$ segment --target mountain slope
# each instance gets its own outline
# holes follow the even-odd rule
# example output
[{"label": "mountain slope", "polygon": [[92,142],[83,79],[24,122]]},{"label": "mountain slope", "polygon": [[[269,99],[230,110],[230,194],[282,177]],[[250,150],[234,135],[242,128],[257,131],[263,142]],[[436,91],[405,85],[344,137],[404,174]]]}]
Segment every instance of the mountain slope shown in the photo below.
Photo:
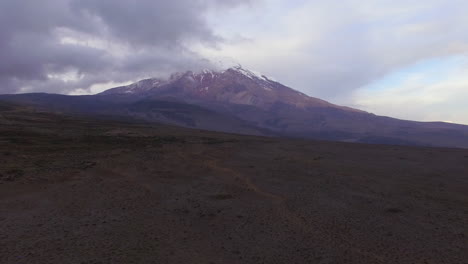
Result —
[{"label": "mountain slope", "polygon": [[276,82],[263,75],[259,76],[252,72],[239,67],[235,67],[221,72],[206,70],[200,73],[189,72],[173,74],[168,80],[154,79],[146,79],[130,85],[110,89],[100,94],[101,95],[123,94],[139,96],[175,97],[189,101],[204,102],[213,102],[243,105],[251,105],[263,109],[268,109],[272,106],[278,103],[282,103],[294,106],[298,108],[317,107],[324,107],[340,109],[358,112],[364,112],[359,110],[335,105],[320,99],[311,97]]},{"label": "mountain slope", "polygon": [[145,99],[137,99],[127,96],[71,96],[39,93],[39,94],[0,95],[0,100],[34,107],[36,109],[69,114],[76,114],[103,118],[120,119],[126,120],[131,119],[142,121],[163,123],[186,127],[196,128],[215,131],[255,135],[272,135],[274,134],[266,129],[258,128],[245,121],[233,116],[221,113],[199,106],[175,101],[160,100],[147,98]]},{"label": "mountain slope", "polygon": [[286,136],[355,142],[401,144],[468,147],[468,126],[457,125],[438,122],[417,122],[401,120],[378,116],[356,109],[335,105],[320,99],[311,97],[285,86],[262,75],[258,75],[240,67],[235,67],[222,72],[206,71],[199,73],[190,72],[174,74],[168,80],[148,79],[126,86],[119,87],[105,91],[99,96],[122,95],[146,98],[169,98],[202,106],[216,111],[235,116],[261,128],[267,129]]},{"label": "mountain slope", "polygon": [[2,95],[0,100],[26,104],[53,111],[136,119],[153,122],[159,122],[194,128],[244,134],[269,135],[352,142],[455,147],[468,148],[468,126],[436,122],[418,122],[401,120],[379,116],[356,109],[335,105],[320,99],[307,96],[265,76],[256,74],[240,67],[236,67],[219,72],[206,70],[198,73],[191,72],[177,73],[166,79],[146,79],[130,85],[110,89],[97,95],[85,96],[71,96],[44,94]]}]

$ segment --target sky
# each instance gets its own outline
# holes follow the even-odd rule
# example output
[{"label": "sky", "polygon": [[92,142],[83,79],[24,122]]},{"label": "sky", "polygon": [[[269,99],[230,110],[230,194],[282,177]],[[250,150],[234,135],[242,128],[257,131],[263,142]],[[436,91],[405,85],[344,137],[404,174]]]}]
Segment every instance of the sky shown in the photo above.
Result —
[{"label": "sky", "polygon": [[173,72],[207,68],[220,69],[240,64],[245,68],[265,74],[282,83],[309,95],[327,100],[333,103],[359,108],[376,114],[421,121],[442,121],[468,124],[468,1],[464,0],[288,0],[99,0],[0,0],[0,93],[43,92],[69,94],[90,94],[148,77],[163,77]]}]

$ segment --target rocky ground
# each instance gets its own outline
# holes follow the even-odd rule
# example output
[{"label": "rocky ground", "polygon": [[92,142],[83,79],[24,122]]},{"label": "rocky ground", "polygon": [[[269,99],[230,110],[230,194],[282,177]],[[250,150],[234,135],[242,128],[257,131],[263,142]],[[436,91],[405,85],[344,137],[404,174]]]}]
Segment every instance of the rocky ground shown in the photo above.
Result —
[{"label": "rocky ground", "polygon": [[80,119],[2,106],[0,110],[0,263],[289,263],[468,263],[468,150],[355,144],[281,139],[215,133],[167,126]]}]

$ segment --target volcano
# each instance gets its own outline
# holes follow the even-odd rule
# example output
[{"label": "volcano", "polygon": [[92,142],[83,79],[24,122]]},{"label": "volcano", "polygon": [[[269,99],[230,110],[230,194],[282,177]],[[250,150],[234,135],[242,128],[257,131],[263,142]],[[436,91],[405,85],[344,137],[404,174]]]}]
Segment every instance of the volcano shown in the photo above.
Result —
[{"label": "volcano", "polygon": [[149,122],[158,122],[199,129],[246,134],[364,143],[456,147],[468,148],[468,126],[438,122],[421,122],[402,120],[377,115],[349,107],[336,105],[318,98],[311,97],[284,85],[273,79],[238,66],[221,71],[207,70],[196,72],[191,71],[174,73],[168,79],[156,78],[145,79],[129,85],[113,88],[96,95],[80,96],[71,96],[47,94],[0,95],[1,100],[31,105],[46,110],[103,117],[133,119]]}]

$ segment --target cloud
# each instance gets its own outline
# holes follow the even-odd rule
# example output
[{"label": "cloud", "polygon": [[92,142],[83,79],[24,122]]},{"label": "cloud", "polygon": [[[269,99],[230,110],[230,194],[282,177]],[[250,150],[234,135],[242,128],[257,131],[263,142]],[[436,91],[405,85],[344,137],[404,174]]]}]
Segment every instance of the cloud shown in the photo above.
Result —
[{"label": "cloud", "polygon": [[390,76],[381,81],[375,83],[355,91],[353,95],[353,100],[358,107],[381,115],[388,115],[404,119],[427,121],[444,121],[468,124],[466,97],[468,99],[468,61],[462,57],[453,57],[448,59],[435,59],[436,63],[421,63]]},{"label": "cloud", "polygon": [[[225,67],[238,63],[250,69],[259,71],[307,94],[341,104],[360,107],[381,114],[413,119],[428,120],[438,119],[464,122],[459,109],[465,110],[459,99],[466,95],[465,80],[454,70],[443,79],[433,79],[441,73],[422,69],[416,74],[404,74],[408,82],[402,80],[381,90],[369,89],[373,84],[384,83],[391,76],[419,64],[430,64],[433,58],[468,57],[468,2],[463,0],[297,0],[293,1],[271,0],[179,0],[175,1],[153,0],[0,0],[0,93],[30,92],[83,93],[94,92],[114,85],[149,77],[166,75],[174,71],[195,70],[202,68]],[[406,112],[397,112],[405,106],[412,105]],[[428,102],[429,98],[437,98],[439,102]],[[460,64],[458,70],[468,68]]]},{"label": "cloud", "polygon": [[161,75],[172,71],[191,69],[210,66],[210,62],[200,56],[190,48],[193,44],[214,47],[223,40],[213,32],[205,17],[210,13],[217,12],[221,13],[251,1],[193,0],[166,1],[162,0],[103,0],[99,1],[85,0],[44,0],[40,1],[30,0],[0,0],[0,73],[0,93],[29,92],[36,91],[66,93],[78,89],[86,89],[97,83],[114,82],[122,82],[155,75]]},{"label": "cloud", "polygon": [[[244,15],[244,20],[256,22],[246,29],[244,22],[237,30],[249,41],[222,44],[219,50],[202,50],[207,57],[228,56],[235,58],[248,67],[259,70],[280,80],[287,84],[308,94],[341,103],[350,104],[354,91],[395,71],[421,61],[437,57],[450,56],[457,54],[466,54],[468,50],[468,19],[466,15],[468,8],[468,2],[459,0],[431,0],[425,1],[409,0],[358,0],[296,1],[292,4],[276,0],[268,0],[269,8],[256,10]],[[230,32],[234,32],[235,26],[229,24]],[[219,32],[225,31],[221,25]],[[231,36],[236,33],[226,33]]]}]

